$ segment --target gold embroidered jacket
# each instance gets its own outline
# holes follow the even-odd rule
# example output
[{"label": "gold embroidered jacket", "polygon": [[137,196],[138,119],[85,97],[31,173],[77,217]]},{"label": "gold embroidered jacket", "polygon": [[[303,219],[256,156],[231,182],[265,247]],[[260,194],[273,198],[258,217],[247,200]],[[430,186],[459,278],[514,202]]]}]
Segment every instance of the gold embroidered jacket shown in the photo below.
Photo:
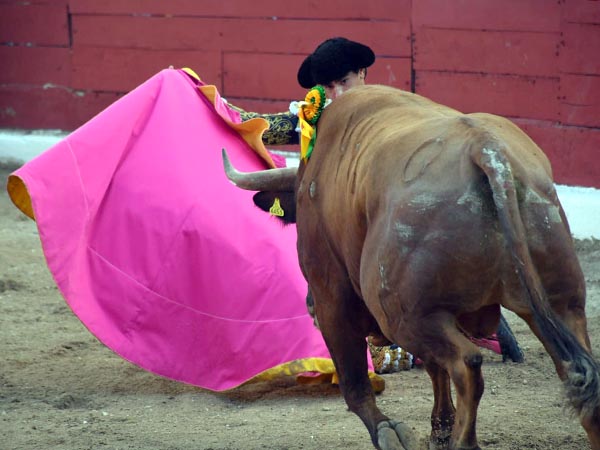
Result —
[{"label": "gold embroidered jacket", "polygon": [[295,144],[299,144],[299,135],[296,130],[298,122],[298,117],[289,112],[285,112],[272,114],[262,114],[254,112],[249,112],[229,103],[227,104],[239,113],[243,122],[255,118],[262,118],[268,121],[269,125],[269,129],[265,131],[262,137],[263,142],[266,146]]}]

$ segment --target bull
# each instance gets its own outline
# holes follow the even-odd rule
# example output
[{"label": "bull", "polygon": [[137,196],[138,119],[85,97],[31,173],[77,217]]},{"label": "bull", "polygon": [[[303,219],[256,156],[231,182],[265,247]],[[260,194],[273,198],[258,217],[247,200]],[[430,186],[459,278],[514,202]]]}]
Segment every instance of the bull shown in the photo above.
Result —
[{"label": "bull", "polygon": [[[365,336],[370,335],[393,341],[421,358],[432,382],[434,396],[429,443],[430,449],[479,449],[476,432],[477,409],[484,390],[481,352],[468,337],[488,336],[498,328],[502,305],[523,319],[546,348],[563,383],[568,400],[586,432],[593,450],[600,450],[600,367],[592,355],[585,313],[586,289],[566,217],[555,190],[549,161],[540,148],[511,121],[486,113],[465,114],[420,96],[384,86],[371,85],[351,89],[325,109],[319,121],[314,151],[298,168],[277,169],[254,173],[240,173],[232,167],[224,154],[226,172],[232,182],[242,189],[256,190],[255,204],[267,209],[277,197],[284,211],[284,220],[297,223],[297,247],[301,269],[310,286],[317,320],[339,376],[341,390],[348,406],[364,422],[376,449],[415,449],[418,441],[406,423],[391,420],[379,410],[368,378]],[[455,404],[451,392],[451,381],[455,388]]]}]

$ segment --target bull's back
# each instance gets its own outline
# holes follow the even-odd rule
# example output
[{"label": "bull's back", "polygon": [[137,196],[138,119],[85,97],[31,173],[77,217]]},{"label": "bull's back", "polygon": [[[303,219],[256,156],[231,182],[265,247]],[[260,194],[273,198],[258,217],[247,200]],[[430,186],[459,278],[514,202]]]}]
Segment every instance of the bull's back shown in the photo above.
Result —
[{"label": "bull's back", "polygon": [[[326,109],[318,125],[316,145],[303,177],[303,185],[312,185],[313,197],[311,201],[322,213],[332,218],[332,223],[347,230],[351,240],[360,235],[369,219],[393,207],[403,209],[420,209],[424,214],[452,201],[456,201],[466,194],[465,201],[479,193],[481,172],[471,161],[471,148],[493,145],[504,149],[513,165],[514,175],[528,186],[532,186],[546,196],[553,191],[549,164],[542,151],[519,129],[508,121],[496,116],[481,114],[467,115],[414,94],[383,86],[365,86],[351,90],[339,98]],[[351,216],[364,218],[354,223],[339,223]]]},{"label": "bull's back", "polygon": [[[479,270],[481,285],[493,286],[498,274],[518,284],[498,221],[496,209],[488,180],[472,160],[472,152],[487,148],[505,155],[517,184],[523,212],[523,220],[535,257],[539,261],[542,274],[549,272],[545,249],[550,248],[568,258],[572,258],[569,231],[553,187],[548,160],[543,153],[521,130],[505,119],[487,114],[465,115],[416,95],[380,86],[368,86],[349,91],[327,108],[319,123],[316,146],[302,179],[307,197],[300,191],[299,200],[312,210],[311,217],[325,218],[318,227],[312,226],[315,239],[325,237],[346,265],[356,285],[360,285],[361,267],[370,258],[374,267],[389,255],[404,255],[399,261],[415,271],[448,275],[438,281],[448,290],[465,291],[460,280],[471,279],[474,270]],[[387,243],[382,251],[381,242]]]}]

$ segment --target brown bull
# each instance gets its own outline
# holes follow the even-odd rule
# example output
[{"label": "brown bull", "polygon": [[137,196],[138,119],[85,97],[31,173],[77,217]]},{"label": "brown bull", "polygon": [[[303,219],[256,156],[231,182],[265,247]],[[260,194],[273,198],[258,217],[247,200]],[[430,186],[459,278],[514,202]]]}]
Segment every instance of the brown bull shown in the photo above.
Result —
[{"label": "brown bull", "polygon": [[[410,93],[381,86],[354,87],[326,108],[319,122],[317,138],[312,157],[297,168],[242,174],[226,166],[231,180],[242,188],[263,191],[254,198],[258,204],[277,196],[292,221],[297,220],[299,262],[313,294],[317,320],[338,371],[341,389],[349,408],[363,420],[377,449],[413,449],[417,442],[406,425],[389,419],[378,408],[367,376],[366,335],[382,335],[421,358],[432,381],[435,399],[431,419],[430,449],[478,449],[476,433],[477,408],[484,390],[481,352],[466,336],[486,336],[497,330],[501,305],[523,318],[551,355],[568,397],[588,435],[593,450],[600,450],[600,376],[598,363],[592,358],[585,316],[585,285],[565,215],[554,189],[550,165],[544,154],[523,132],[508,120],[489,114],[464,114]],[[455,384],[456,408],[451,395],[450,380]]]}]

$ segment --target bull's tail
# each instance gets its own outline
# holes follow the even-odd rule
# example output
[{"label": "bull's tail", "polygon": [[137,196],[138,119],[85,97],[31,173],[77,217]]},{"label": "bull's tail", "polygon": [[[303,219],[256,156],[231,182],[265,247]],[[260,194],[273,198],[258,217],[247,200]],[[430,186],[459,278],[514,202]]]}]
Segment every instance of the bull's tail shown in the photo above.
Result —
[{"label": "bull's tail", "polygon": [[520,213],[512,168],[502,149],[497,145],[490,145],[483,148],[471,148],[471,159],[485,173],[491,188],[501,227],[514,261],[517,273],[522,284],[536,324],[547,347],[564,362],[566,370],[564,382],[567,397],[571,405],[582,420],[596,418],[600,413],[600,367],[589,352],[580,343],[559,317],[551,308],[537,271],[533,263],[527,243],[525,229]]}]

